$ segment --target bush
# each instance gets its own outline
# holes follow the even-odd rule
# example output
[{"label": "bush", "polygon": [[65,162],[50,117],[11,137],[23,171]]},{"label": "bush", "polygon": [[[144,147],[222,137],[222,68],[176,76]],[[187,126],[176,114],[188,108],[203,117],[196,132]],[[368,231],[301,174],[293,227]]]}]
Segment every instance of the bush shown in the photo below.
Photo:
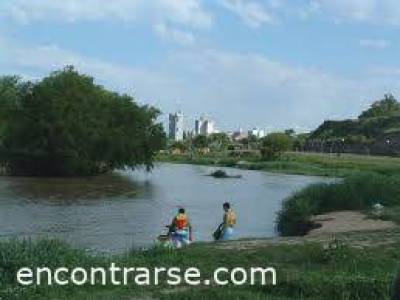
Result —
[{"label": "bush", "polygon": [[291,137],[288,135],[284,133],[271,133],[262,139],[262,143],[261,152],[263,159],[268,160],[273,160],[281,157],[282,153],[289,150],[291,141]]}]

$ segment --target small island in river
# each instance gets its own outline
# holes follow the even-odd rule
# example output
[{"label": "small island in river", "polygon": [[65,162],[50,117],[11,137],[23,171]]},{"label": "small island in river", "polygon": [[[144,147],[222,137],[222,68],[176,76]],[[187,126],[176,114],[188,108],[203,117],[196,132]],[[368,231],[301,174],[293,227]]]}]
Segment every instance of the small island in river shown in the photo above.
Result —
[{"label": "small island in river", "polygon": [[224,170],[217,170],[208,175],[208,176],[212,176],[212,177],[220,179],[233,178],[242,178],[242,175],[231,175],[227,174]]}]

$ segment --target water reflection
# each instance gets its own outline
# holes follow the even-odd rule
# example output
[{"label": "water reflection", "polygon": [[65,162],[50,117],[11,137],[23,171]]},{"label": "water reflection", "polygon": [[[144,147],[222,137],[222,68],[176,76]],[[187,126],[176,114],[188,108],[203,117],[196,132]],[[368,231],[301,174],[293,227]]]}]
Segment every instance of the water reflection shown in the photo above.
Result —
[{"label": "water reflection", "polygon": [[45,201],[59,205],[69,205],[80,201],[95,200],[107,198],[122,199],[137,197],[139,193],[143,193],[149,196],[151,192],[151,182],[147,181],[141,185],[120,173],[111,173],[93,177],[86,177],[64,178],[60,177],[52,178],[7,177],[2,178],[4,187],[13,195],[31,202],[38,202],[42,203]]}]

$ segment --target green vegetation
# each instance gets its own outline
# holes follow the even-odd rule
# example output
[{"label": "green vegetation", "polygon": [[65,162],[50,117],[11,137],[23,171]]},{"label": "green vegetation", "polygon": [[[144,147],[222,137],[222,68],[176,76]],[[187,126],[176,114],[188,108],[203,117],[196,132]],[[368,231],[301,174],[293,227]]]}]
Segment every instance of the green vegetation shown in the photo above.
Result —
[{"label": "green vegetation", "polygon": [[[292,128],[283,132],[272,133],[261,139],[251,135],[247,138],[236,141],[234,136],[230,138],[223,134],[190,138],[172,147],[180,150],[180,155],[169,155],[167,151],[158,157],[161,161],[166,161],[227,166],[237,166],[242,168],[294,174],[344,177],[360,172],[375,172],[381,174],[391,175],[400,173],[400,160],[397,158],[370,156],[369,153],[386,154],[392,157],[400,153],[399,147],[400,135],[400,103],[390,94],[386,94],[383,99],[372,104],[370,108],[360,114],[359,118],[355,120],[333,121],[326,121],[314,131],[308,134],[296,134]],[[357,155],[347,154],[353,152],[369,155]],[[205,147],[209,151],[204,151]]]},{"label": "green vegetation", "polygon": [[207,136],[203,135],[198,135],[193,139],[192,143],[195,148],[203,148],[207,147],[209,142]]},{"label": "green vegetation", "polygon": [[261,147],[261,155],[264,160],[273,160],[281,158],[283,153],[289,150],[291,145],[291,139],[290,135],[293,132],[289,131],[288,133],[272,133],[263,138],[261,142],[262,146]]},{"label": "green vegetation", "polygon": [[395,98],[392,94],[386,94],[383,99],[372,104],[371,108],[370,108],[362,113],[359,117],[361,119],[373,118],[389,116],[400,116],[400,104]]},{"label": "green vegetation", "polygon": [[264,161],[260,156],[255,153],[232,154],[225,152],[212,152],[205,155],[189,155],[185,154],[181,155],[161,154],[157,157],[158,161],[204,165],[211,165],[229,167],[236,167],[245,169],[258,170],[289,174],[314,175],[318,176],[345,177],[362,172],[370,172],[387,175],[400,175],[400,158],[387,157],[381,156],[372,156],[349,154],[343,154],[339,155],[335,154],[288,152],[282,155],[281,159],[272,161]]},{"label": "green vegetation", "polygon": [[208,141],[208,146],[213,150],[226,150],[231,144],[231,142],[227,134],[223,133],[214,133],[207,137]]},{"label": "green vegetation", "polygon": [[[324,243],[263,244],[248,251],[239,251],[234,247],[230,248],[225,244],[197,244],[181,251],[174,251],[156,248],[146,251],[130,251],[121,255],[91,255],[81,250],[75,250],[63,243],[57,241],[45,240],[37,242],[23,241],[0,241],[0,278],[1,284],[0,299],[66,299],[70,300],[91,299],[233,299],[269,299],[273,300],[284,299],[359,299],[380,300],[389,299],[390,290],[400,256],[399,241],[395,240],[389,247],[379,247],[380,236],[375,238],[378,242],[370,241],[371,247],[360,249],[350,247],[346,240],[354,237],[345,237]],[[231,269],[235,267],[275,267],[277,271],[277,286],[246,285],[221,287],[217,286],[203,287],[168,286],[163,282],[159,286],[141,287],[130,285],[126,287],[120,286],[52,286],[26,287],[18,286],[16,282],[16,271],[23,266],[33,268],[46,266],[50,268],[66,267],[70,269],[77,267],[101,267],[108,268],[113,261],[117,266],[130,267],[144,266],[149,267],[198,267],[202,273],[202,278],[212,278],[213,271],[217,268],[223,266]],[[394,232],[392,236],[400,236]]]},{"label": "green vegetation", "polygon": [[[396,213],[400,208],[400,162],[399,158],[379,156],[339,154],[316,154],[305,153],[301,154],[290,154],[288,160],[296,163],[299,167],[317,174],[322,170],[337,177],[346,177],[343,181],[327,184],[312,185],[296,193],[284,202],[283,207],[278,217],[278,230],[285,235],[304,235],[315,225],[310,220],[312,215],[341,210],[362,210],[368,212],[374,203],[382,203],[385,207],[380,218],[394,221],[399,223],[400,219]],[[343,151],[344,143],[358,145],[371,145],[379,148],[392,147],[392,139],[396,140],[400,127],[400,105],[392,95],[385,95],[384,99],[376,102],[367,110],[363,112],[357,120],[335,121],[327,121],[310,135],[309,140],[317,139],[326,141],[339,139]],[[334,142],[329,147],[336,146]]]},{"label": "green vegetation", "polygon": [[132,168],[141,165],[151,168],[155,153],[163,146],[165,137],[161,125],[154,122],[160,113],[152,107],[140,106],[129,95],[120,95],[95,84],[93,78],[78,73],[71,66],[59,71],[55,72],[37,82],[26,82],[16,77],[0,77],[0,163],[10,174],[25,175],[90,175],[118,168]]},{"label": "green vegetation", "polygon": [[[277,224],[279,232],[284,235],[305,235],[312,226],[311,216],[334,211],[349,210],[369,211],[375,203],[379,203],[390,209],[394,207],[400,207],[400,177],[365,173],[360,174],[351,176],[337,182],[316,184],[309,186],[293,195],[283,203],[283,207],[278,216]],[[390,214],[385,214],[385,218],[390,218]],[[393,220],[398,221],[398,216]]]},{"label": "green vegetation", "polygon": [[368,145],[387,136],[398,133],[400,130],[400,103],[390,94],[384,96],[384,99],[374,102],[369,109],[361,113],[357,120],[333,121],[326,121],[310,135],[310,139],[332,140],[337,139],[344,139],[346,143],[355,144],[364,144]]},{"label": "green vegetation", "polygon": [[170,141],[168,149],[177,149],[182,152],[193,152],[197,149],[209,148],[214,151],[218,151],[225,150],[232,145],[232,143],[229,138],[227,134],[223,133],[214,133],[208,136],[202,135],[198,135],[194,137],[187,137],[182,141]]}]

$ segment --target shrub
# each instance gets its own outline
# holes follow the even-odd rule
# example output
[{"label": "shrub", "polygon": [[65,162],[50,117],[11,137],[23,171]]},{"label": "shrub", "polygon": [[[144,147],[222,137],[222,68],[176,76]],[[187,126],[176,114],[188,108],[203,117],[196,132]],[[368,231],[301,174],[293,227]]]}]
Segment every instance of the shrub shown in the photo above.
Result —
[{"label": "shrub", "polygon": [[291,137],[286,134],[282,133],[271,133],[262,139],[262,143],[261,152],[263,158],[267,160],[273,160],[281,157],[282,153],[289,150],[291,141]]}]

